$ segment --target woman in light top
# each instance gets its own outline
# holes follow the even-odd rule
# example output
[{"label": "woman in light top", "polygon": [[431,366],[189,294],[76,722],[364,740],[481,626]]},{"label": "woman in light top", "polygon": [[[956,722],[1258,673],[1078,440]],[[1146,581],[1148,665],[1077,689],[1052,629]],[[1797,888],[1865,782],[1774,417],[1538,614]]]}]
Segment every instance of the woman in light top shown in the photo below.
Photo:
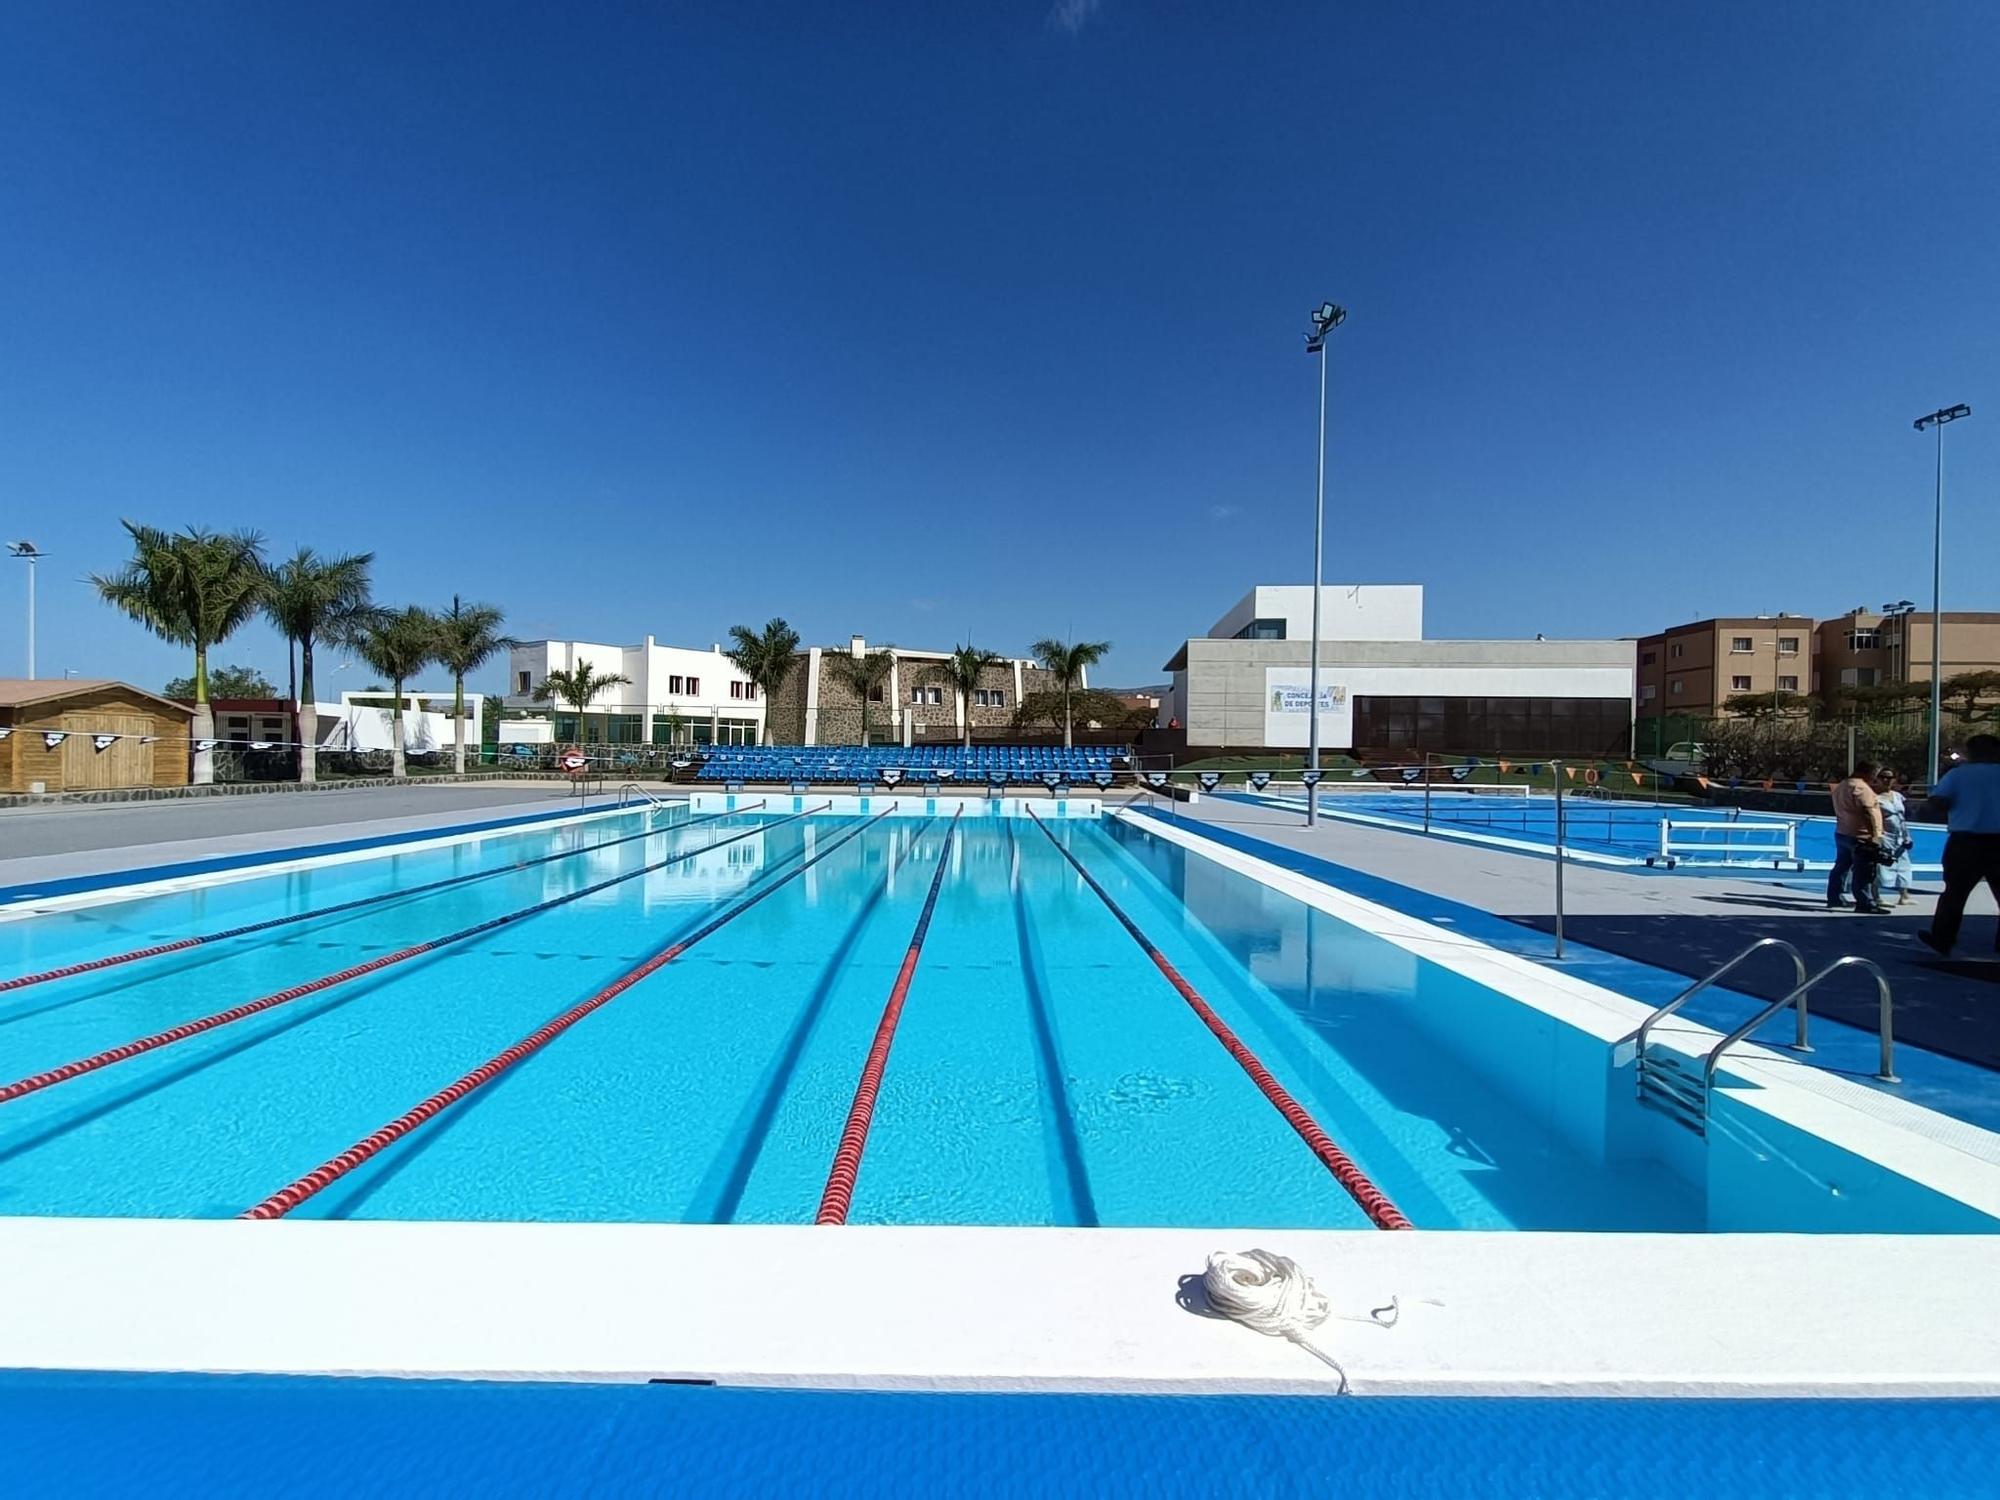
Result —
[{"label": "woman in light top", "polygon": [[1908,812],[1904,792],[1905,780],[1891,769],[1884,766],[1877,774],[1875,784],[1883,822],[1884,857],[1880,874],[1880,895],[1885,905],[1890,888],[1896,891],[1896,905],[1908,904],[1913,888],[1913,870],[1911,856],[1913,841],[1909,831]]}]

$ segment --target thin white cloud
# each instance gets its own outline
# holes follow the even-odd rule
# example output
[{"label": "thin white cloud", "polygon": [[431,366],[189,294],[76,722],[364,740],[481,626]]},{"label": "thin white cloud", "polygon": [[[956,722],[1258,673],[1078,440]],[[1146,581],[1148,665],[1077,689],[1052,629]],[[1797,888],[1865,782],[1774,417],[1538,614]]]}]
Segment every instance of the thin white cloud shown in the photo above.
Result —
[{"label": "thin white cloud", "polygon": [[1214,504],[1209,507],[1209,514],[1212,519],[1223,520],[1233,517],[1241,513],[1241,507],[1233,504]]},{"label": "thin white cloud", "polygon": [[1048,24],[1070,35],[1076,35],[1100,13],[1102,0],[1056,0],[1048,14]]},{"label": "thin white cloud", "polygon": [[910,607],[917,612],[926,613],[933,612],[937,607],[938,600],[932,598],[914,598],[910,600]]}]

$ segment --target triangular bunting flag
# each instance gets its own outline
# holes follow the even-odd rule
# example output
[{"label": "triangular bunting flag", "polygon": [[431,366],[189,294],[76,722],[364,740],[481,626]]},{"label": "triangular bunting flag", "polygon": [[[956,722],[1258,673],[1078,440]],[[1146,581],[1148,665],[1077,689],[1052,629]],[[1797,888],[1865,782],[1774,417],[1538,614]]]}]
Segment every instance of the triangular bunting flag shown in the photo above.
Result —
[{"label": "triangular bunting flag", "polygon": [[68,737],[67,732],[57,731],[45,731],[43,737],[47,748],[52,749],[61,745]]},{"label": "triangular bunting flag", "polygon": [[193,742],[194,748],[198,753],[204,753],[212,750],[219,741],[213,739],[198,739]]},{"label": "triangular bunting flag", "polygon": [[1503,774],[1508,774],[1512,768],[1508,761],[1502,760],[1497,763],[1499,771]]},{"label": "triangular bunting flag", "polygon": [[120,737],[114,733],[101,733],[93,736],[93,749],[100,754]]},{"label": "triangular bunting flag", "polygon": [[[258,751],[264,751],[273,748],[274,742],[268,740],[250,741],[250,749]],[[622,764],[633,764],[631,760],[620,759]]]},{"label": "triangular bunting flag", "polygon": [[1567,778],[1572,780],[1576,777],[1577,771],[1574,766],[1564,768],[1565,774]]},{"label": "triangular bunting flag", "polygon": [[1635,787],[1640,786],[1644,783],[1641,773],[1634,771],[1630,773],[1632,781]]},{"label": "triangular bunting flag", "polygon": [[13,731],[11,727],[0,727],[0,742],[10,737]]}]

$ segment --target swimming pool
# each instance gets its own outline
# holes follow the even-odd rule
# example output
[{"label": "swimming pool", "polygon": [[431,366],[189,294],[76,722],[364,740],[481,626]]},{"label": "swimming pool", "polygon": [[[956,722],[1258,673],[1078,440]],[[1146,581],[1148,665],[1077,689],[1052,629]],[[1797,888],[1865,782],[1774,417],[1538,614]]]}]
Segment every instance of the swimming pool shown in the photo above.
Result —
[{"label": "swimming pool", "polygon": [[[1367,1227],[1370,1220],[1114,913],[1115,908],[1417,1227],[1509,1229],[1988,1228],[1992,1219],[1770,1112],[1780,1091],[1760,1082],[1716,1101],[1718,1126],[1701,1142],[1632,1104],[1614,1040],[1628,1022],[1523,1005],[1447,962],[1092,807],[944,799],[704,798],[404,851],[42,904],[0,923],[0,976],[17,978],[270,922],[278,925],[0,992],[10,1083],[0,1079],[0,1213],[228,1218],[311,1182],[285,1209],[298,1218],[811,1223],[821,1205],[887,999],[909,984],[852,1195],[852,1221],[880,1224]],[[322,1182],[314,1172],[413,1113],[420,1118]],[[502,1071],[480,1071],[566,1014],[574,1019]],[[262,1007],[182,1037],[182,1027]]]},{"label": "swimming pool", "polygon": [[[1593,862],[1700,870],[1771,866],[1782,850],[1784,868],[1830,868],[1835,856],[1833,819],[1690,804],[1638,802],[1580,795],[1563,798],[1563,845],[1567,854]],[[1557,803],[1552,795],[1520,794],[1512,788],[1476,791],[1439,786],[1427,800],[1421,789],[1372,788],[1319,794],[1324,815],[1400,828],[1428,828],[1433,834],[1544,852],[1554,851]],[[1940,868],[1945,829],[1913,824],[1913,866],[1929,873]],[[1304,809],[1302,792],[1256,794],[1251,800]],[[1662,821],[1671,821],[1671,853],[1662,859]],[[1791,829],[1789,844],[1778,830]]]}]

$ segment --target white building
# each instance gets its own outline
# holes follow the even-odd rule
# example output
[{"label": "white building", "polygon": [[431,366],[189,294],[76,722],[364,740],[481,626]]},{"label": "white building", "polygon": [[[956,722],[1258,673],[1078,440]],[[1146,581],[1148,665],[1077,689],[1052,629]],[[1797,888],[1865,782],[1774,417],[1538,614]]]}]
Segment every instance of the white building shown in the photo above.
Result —
[{"label": "white building", "polygon": [[[508,689],[502,701],[507,709],[555,715],[558,722],[502,720],[499,736],[500,743],[539,743],[555,738],[602,743],[657,744],[761,743],[766,710],[757,689],[717,644],[705,650],[662,645],[649,635],[640,645],[620,646],[588,642],[548,640],[519,644],[510,651]],[[559,697],[537,699],[536,692],[552,670],[571,671],[586,661],[597,675],[620,675],[630,680],[592,696],[581,732],[577,731],[575,710]]]},{"label": "white building", "polygon": [[[388,751],[394,746],[394,695],[391,691],[343,691],[339,703],[315,702],[319,748],[330,751]],[[403,697],[403,735],[405,751],[414,754],[450,752],[456,745],[456,733],[451,712],[455,698],[451,686],[440,691],[407,691]],[[476,755],[481,744],[484,695],[467,691],[465,736],[469,756]]]},{"label": "white building", "polygon": [[[1321,594],[1320,736],[1322,749],[1376,753],[1436,752],[1493,755],[1624,755],[1630,748],[1636,645],[1627,640],[1424,640],[1421,585],[1328,585]],[[1224,614],[1205,635],[1191,638],[1165,663],[1172,682],[1162,716],[1184,730],[1189,748],[1294,749],[1309,745],[1312,587],[1260,585]]]}]

